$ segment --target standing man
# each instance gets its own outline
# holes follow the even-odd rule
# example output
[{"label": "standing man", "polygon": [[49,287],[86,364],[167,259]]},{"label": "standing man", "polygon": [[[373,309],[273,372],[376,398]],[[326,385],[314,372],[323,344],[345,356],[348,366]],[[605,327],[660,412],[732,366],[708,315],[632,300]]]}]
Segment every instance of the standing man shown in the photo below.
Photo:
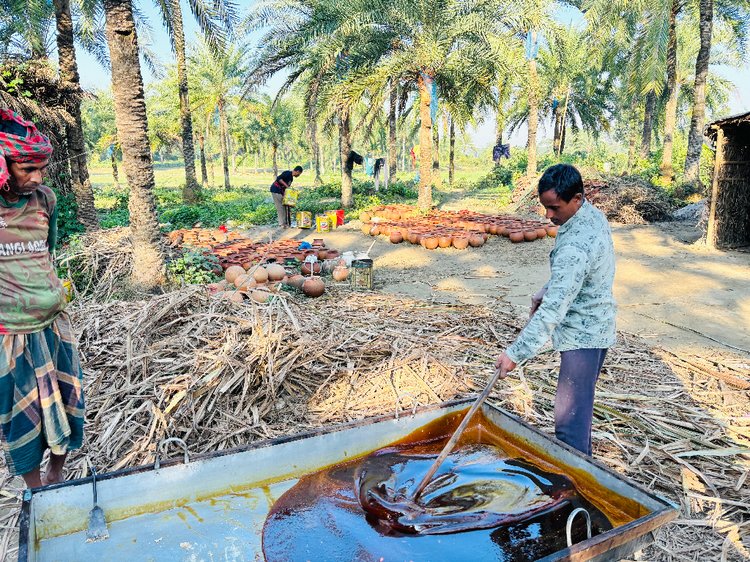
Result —
[{"label": "standing man", "polygon": [[[42,183],[52,150],[49,139],[40,133],[33,123],[6,109],[0,111],[0,438],[9,472],[23,477],[29,488],[62,481],[64,463],[68,452],[81,446],[83,437],[84,405],[81,368],[68,315],[63,311],[66,301],[63,287],[56,274],[51,253],[56,243],[56,198],[54,192]],[[40,467],[46,449],[51,450],[45,478],[41,478]]]},{"label": "standing man", "polygon": [[550,255],[551,274],[548,283],[533,296],[529,322],[515,341],[497,360],[496,367],[502,372],[512,371],[517,364],[534,357],[551,337],[554,348],[562,353],[554,408],[556,438],[591,456],[591,431],[595,385],[608,349],[615,343],[615,321],[616,307],[612,291],[615,269],[614,249],[610,229],[604,214],[585,200],[582,178],[575,167],[560,163],[547,169],[538,183],[539,200],[546,210],[546,217],[559,227],[554,248]]},{"label": "standing man", "polygon": [[283,204],[283,198],[286,190],[293,182],[294,178],[299,177],[303,171],[302,166],[297,166],[291,171],[287,170],[281,173],[272,184],[270,189],[277,212],[279,224],[279,226],[285,229],[290,227],[290,211],[289,207]]}]

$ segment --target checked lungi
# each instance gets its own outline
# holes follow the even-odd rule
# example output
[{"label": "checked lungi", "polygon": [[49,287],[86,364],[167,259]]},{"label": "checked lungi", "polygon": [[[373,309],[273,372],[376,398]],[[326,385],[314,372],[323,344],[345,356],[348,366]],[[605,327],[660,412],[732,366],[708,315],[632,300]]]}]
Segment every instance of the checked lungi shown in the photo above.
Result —
[{"label": "checked lungi", "polygon": [[11,474],[21,475],[40,467],[46,447],[57,456],[80,447],[83,439],[84,401],[82,386],[82,373],[69,318],[64,311],[44,330],[28,334],[0,334],[0,435],[7,465]]}]

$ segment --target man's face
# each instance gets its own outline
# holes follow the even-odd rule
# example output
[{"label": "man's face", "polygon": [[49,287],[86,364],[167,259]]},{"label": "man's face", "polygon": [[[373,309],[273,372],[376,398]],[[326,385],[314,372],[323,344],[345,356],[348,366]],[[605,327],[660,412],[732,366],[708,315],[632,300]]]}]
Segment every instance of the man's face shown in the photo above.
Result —
[{"label": "man's face", "polygon": [[295,178],[300,176],[302,172],[303,171],[295,170],[292,173]]},{"label": "man's face", "polygon": [[577,193],[568,203],[559,197],[553,188],[542,192],[539,196],[540,202],[546,210],[545,216],[554,224],[560,226],[564,224],[574,215],[581,206],[583,201],[583,194]]},{"label": "man's face", "polygon": [[8,168],[10,175],[8,183],[11,193],[21,196],[28,196],[38,189],[42,184],[49,160],[34,162],[9,162]]}]

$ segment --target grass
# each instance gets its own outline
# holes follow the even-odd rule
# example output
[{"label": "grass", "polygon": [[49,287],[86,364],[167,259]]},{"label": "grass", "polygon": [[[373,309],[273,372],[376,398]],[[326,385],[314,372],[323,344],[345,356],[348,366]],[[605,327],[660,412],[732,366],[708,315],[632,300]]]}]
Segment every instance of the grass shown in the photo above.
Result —
[{"label": "grass", "polygon": [[[198,224],[205,227],[215,227],[231,221],[241,225],[273,224],[277,218],[268,187],[274,179],[272,172],[258,173],[243,167],[229,175],[233,186],[229,192],[223,188],[223,175],[217,166],[213,180],[220,182],[204,189],[202,200],[198,204],[189,205],[182,202],[181,190],[184,183],[184,171],[180,163],[155,163],[155,196],[160,220],[166,229],[191,227]],[[95,204],[100,213],[101,223],[104,228],[128,224],[128,217],[124,170],[120,167],[120,187],[115,189],[110,165],[100,165],[89,170],[95,195]],[[374,192],[372,180],[357,168],[353,178],[354,207],[346,213],[349,218],[356,218],[362,209],[381,204],[416,202],[417,194],[414,172],[400,173],[402,180],[392,183],[387,191]],[[294,181],[302,190],[297,209],[316,213],[340,206],[340,176],[332,174],[323,177],[324,184],[316,188],[312,186],[314,178],[309,171]],[[443,187],[433,193],[437,204],[465,190],[482,189],[499,189],[505,193],[509,192],[509,186],[499,183],[484,170],[473,168],[457,171],[453,187],[447,185],[447,171],[443,170]]]}]

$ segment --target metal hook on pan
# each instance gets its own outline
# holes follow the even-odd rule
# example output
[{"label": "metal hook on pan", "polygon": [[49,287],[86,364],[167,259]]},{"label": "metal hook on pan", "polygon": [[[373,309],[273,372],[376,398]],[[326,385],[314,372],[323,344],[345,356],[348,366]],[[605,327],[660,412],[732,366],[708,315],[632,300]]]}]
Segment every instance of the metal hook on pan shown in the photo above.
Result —
[{"label": "metal hook on pan", "polygon": [[585,514],[587,529],[587,539],[590,539],[592,536],[592,527],[591,518],[589,512],[584,508],[579,507],[573,510],[568,517],[566,527],[567,546],[570,547],[573,545],[572,534],[572,526],[573,522],[578,514],[581,513]]},{"label": "metal hook on pan", "polygon": [[160,451],[166,450],[167,445],[171,443],[175,443],[182,447],[184,451],[184,464],[188,464],[190,459],[189,458],[189,453],[187,445],[184,440],[176,437],[170,437],[160,441],[157,447],[156,457],[154,467],[157,471],[160,467]]}]

